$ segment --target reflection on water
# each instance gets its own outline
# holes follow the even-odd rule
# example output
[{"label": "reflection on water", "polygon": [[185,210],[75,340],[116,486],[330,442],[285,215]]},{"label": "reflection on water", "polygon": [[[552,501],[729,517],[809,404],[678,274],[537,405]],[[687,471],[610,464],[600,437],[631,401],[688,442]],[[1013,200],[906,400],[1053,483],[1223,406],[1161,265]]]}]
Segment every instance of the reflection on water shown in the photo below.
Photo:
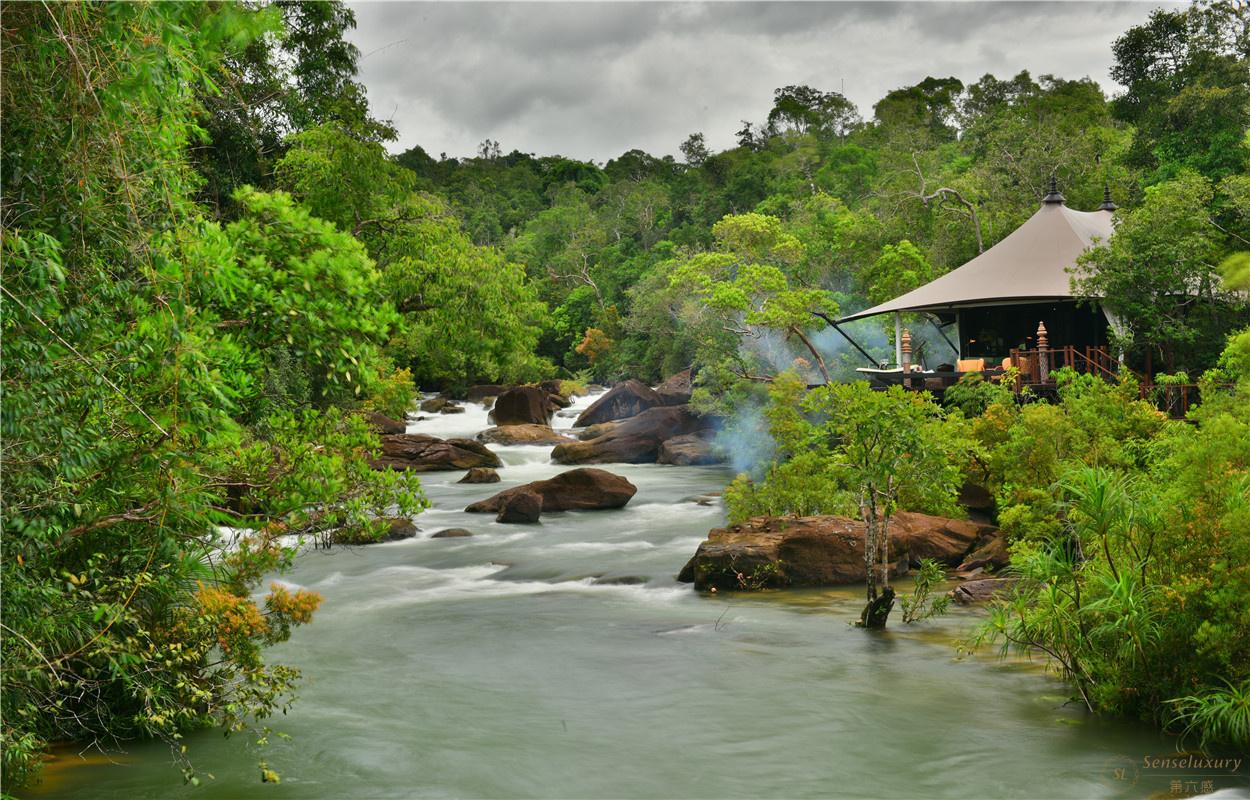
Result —
[{"label": "reflection on water", "polygon": [[[704,596],[675,581],[675,575],[709,529],[724,522],[720,505],[700,505],[690,499],[721,488],[730,476],[722,469],[610,465],[640,488],[624,510],[546,514],[538,526],[507,526],[460,509],[502,488],[557,474],[546,447],[494,447],[505,463],[500,485],[459,485],[460,472],[422,476],[435,507],[418,517],[419,539],[305,554],[284,579],[325,595],[316,621],[270,655],[304,670],[301,697],[291,714],[274,724],[294,738],[273,740],[262,756],[284,776],[281,785],[260,786],[257,753],[247,741],[209,732],[188,737],[198,768],[215,778],[199,789],[183,788],[163,745],[140,743],[115,764],[59,758],[38,796],[108,798],[309,798],[442,797],[1136,797],[1169,792],[1172,778],[1141,774],[1130,767],[1145,755],[1171,752],[1172,742],[1142,726],[1087,717],[1036,661],[998,662],[990,653],[964,657],[955,646],[979,613],[965,608],[933,623],[869,634],[850,627],[860,610],[860,588]],[[415,422],[409,429],[444,436],[473,434],[488,425],[484,410],[469,404],[467,413]],[[472,538],[431,539],[429,534],[446,527],[468,528]],[[1214,788],[1235,786],[1224,777]]]}]

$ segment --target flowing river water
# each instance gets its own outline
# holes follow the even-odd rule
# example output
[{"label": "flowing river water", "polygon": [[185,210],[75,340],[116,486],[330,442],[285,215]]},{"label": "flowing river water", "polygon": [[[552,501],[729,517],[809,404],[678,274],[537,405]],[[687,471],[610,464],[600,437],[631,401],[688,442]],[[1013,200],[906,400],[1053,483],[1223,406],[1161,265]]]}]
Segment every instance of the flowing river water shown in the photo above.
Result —
[{"label": "flowing river water", "polygon": [[[259,750],[245,737],[202,731],[187,740],[198,770],[214,776],[199,788],[184,787],[164,744],[130,743],[123,754],[82,760],[68,752],[51,764],[36,797],[97,799],[188,798],[634,797],[1063,798],[1171,796],[1179,778],[1186,792],[1246,785],[1208,771],[1147,768],[1144,757],[1174,755],[1174,742],[1139,724],[1089,717],[1038,664],[981,654],[963,657],[955,645],[982,616],[977,609],[957,609],[940,620],[904,627],[896,610],[890,630],[874,635],[850,627],[862,606],[861,587],[737,596],[698,594],[674,577],[710,529],[724,523],[723,508],[699,496],[719,491],[732,476],[723,468],[606,464],[638,486],[637,496],[622,510],[548,514],[539,525],[503,525],[461,509],[503,488],[553,475],[564,469],[549,462],[550,447],[492,447],[505,462],[500,485],[459,485],[460,472],[423,475],[432,508],[418,517],[418,539],[303,554],[282,581],[319,591],[325,600],[314,621],[268,655],[303,670],[299,701],[274,727],[291,735]],[[489,425],[482,407],[466,403],[467,412],[410,423],[409,432],[470,437]],[[282,773],[280,785],[260,785],[260,758]],[[469,528],[472,538],[428,538],[445,527]],[[554,425],[570,426],[568,411]]]}]

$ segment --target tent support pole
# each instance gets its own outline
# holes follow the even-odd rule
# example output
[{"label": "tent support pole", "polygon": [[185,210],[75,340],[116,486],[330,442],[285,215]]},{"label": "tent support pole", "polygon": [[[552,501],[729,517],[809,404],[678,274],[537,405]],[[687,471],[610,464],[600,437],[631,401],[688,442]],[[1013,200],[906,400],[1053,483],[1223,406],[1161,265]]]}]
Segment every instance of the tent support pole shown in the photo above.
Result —
[{"label": "tent support pole", "polygon": [[895,312],[894,316],[895,338],[894,336],[895,346],[895,365],[899,367],[902,363],[902,345],[901,334],[902,330],[901,321],[901,312]]},{"label": "tent support pole", "polygon": [[822,319],[835,330],[843,336],[858,352],[864,356],[871,366],[877,366],[877,363],[869,353],[868,353],[833,320],[823,313],[813,312],[818,317]]},{"label": "tent support pole", "polygon": [[949,346],[950,346],[958,358],[961,354],[959,348],[955,345],[945,333],[937,318],[933,316],[929,316],[929,320]]}]

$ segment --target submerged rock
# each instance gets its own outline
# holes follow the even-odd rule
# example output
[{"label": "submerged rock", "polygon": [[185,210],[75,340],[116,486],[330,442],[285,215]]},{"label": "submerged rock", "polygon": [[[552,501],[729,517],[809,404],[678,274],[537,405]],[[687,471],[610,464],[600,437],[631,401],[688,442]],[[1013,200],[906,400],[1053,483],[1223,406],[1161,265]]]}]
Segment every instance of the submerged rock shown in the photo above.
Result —
[{"label": "submerged rock", "polygon": [[381,436],[382,454],[371,463],[375,469],[393,469],[419,472],[465,470],[477,467],[502,467],[502,461],[481,443],[467,439],[454,438],[445,440],[425,434],[395,434]]},{"label": "submerged rock", "polygon": [[[681,572],[677,580],[694,583],[697,589],[731,589],[824,586],[863,582],[867,579],[864,561],[864,527],[862,521],[834,516],[790,518],[756,517],[742,524],[713,530]],[[891,518],[889,533],[892,576],[906,573],[909,564],[929,557],[949,566],[957,565],[982,539],[999,535],[996,528],[971,522],[900,511]]]},{"label": "submerged rock", "polygon": [[465,413],[465,409],[461,406],[449,403],[441,408],[438,413],[446,415],[447,414],[456,414]]},{"label": "submerged rock", "polygon": [[464,511],[472,513],[498,513],[512,495],[530,492],[537,494],[541,499],[541,510],[546,511],[559,511],[620,508],[627,504],[637,491],[636,487],[625,478],[600,469],[582,468],[567,471],[546,480],[537,481],[505,490],[489,498],[469,505]]},{"label": "submerged rock", "polygon": [[502,523],[538,523],[543,507],[543,498],[537,492],[530,490],[522,490],[508,495],[503,501],[495,521]]},{"label": "submerged rock", "polygon": [[482,442],[504,445],[552,445],[573,440],[568,437],[555,432],[551,427],[546,425],[525,424],[523,425],[510,425],[489,428],[477,434],[476,439]]},{"label": "submerged rock", "polygon": [[355,546],[402,540],[415,537],[419,530],[415,524],[408,518],[387,518],[388,528],[377,538],[369,538],[360,528],[342,529],[334,532],[331,539],[335,544]]},{"label": "submerged rock", "polygon": [[468,484],[484,484],[500,482],[501,479],[495,469],[484,467],[471,468],[457,483]]},{"label": "submerged rock", "polygon": [[638,380],[630,379],[616,386],[599,398],[580,415],[575,422],[575,427],[584,427],[600,423],[633,417],[650,408],[662,405],[664,400],[653,390]]},{"label": "submerged rock", "polygon": [[584,441],[564,443],[553,449],[552,461],[564,464],[593,463],[655,463],[659,457],[661,445],[673,437],[712,431],[713,422],[709,419],[695,414],[688,405],[650,408],[638,415],[619,422],[600,436]]},{"label": "submerged rock", "polygon": [[449,528],[436,532],[430,536],[434,539],[443,538],[454,538],[469,537],[473,535],[472,532],[462,528]]}]

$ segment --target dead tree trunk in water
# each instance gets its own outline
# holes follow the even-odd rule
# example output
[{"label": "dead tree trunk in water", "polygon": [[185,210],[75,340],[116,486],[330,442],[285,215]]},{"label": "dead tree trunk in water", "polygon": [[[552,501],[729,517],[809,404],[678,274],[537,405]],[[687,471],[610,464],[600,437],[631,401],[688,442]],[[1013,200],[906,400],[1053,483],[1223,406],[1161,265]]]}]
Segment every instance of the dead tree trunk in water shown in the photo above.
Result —
[{"label": "dead tree trunk in water", "polygon": [[[888,532],[889,516],[881,513],[883,509],[878,506],[876,487],[870,485],[865,487],[864,493],[861,497],[861,512],[865,525],[865,561],[867,585],[867,603],[861,615],[860,626],[866,628],[883,629],[894,604],[895,592],[889,585]],[[889,489],[893,490],[892,478]]]},{"label": "dead tree trunk in water", "polygon": [[876,599],[869,601],[863,610],[860,621],[860,626],[867,629],[884,629],[889,615],[894,604],[895,592],[892,587],[886,586]]}]

